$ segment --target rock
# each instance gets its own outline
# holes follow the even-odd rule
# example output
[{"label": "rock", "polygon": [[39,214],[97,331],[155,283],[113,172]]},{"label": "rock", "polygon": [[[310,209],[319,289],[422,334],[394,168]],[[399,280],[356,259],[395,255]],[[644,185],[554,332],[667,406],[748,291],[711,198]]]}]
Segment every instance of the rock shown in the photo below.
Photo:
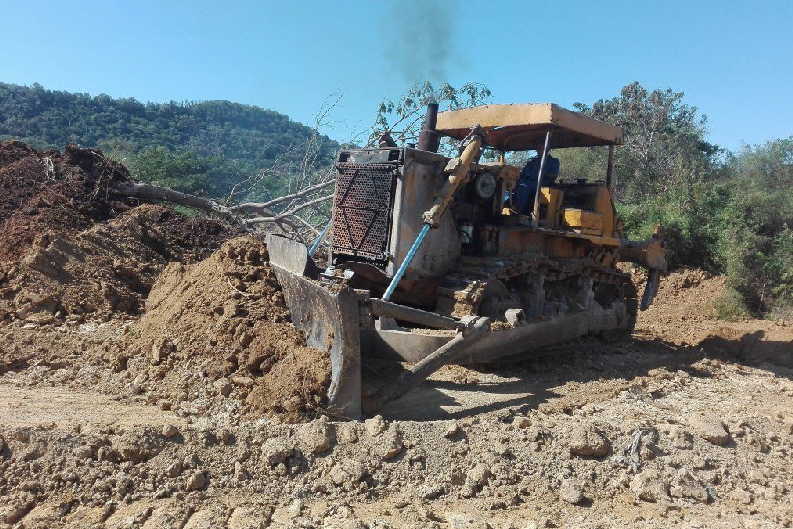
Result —
[{"label": "rock", "polygon": [[350,476],[344,469],[342,465],[336,464],[331,469],[329,473],[329,477],[332,482],[337,486],[342,486],[349,481]]},{"label": "rock", "polygon": [[352,422],[336,425],[336,432],[337,442],[345,444],[350,444],[358,442],[359,439],[358,434],[358,424]]},{"label": "rock", "polygon": [[509,309],[505,311],[505,318],[508,324],[512,327],[517,327],[522,326],[526,324],[526,315],[524,309]]},{"label": "rock", "polygon": [[370,436],[375,437],[387,429],[387,424],[381,415],[376,415],[376,416],[366,420],[364,422],[365,427]]},{"label": "rock", "polygon": [[569,450],[571,455],[582,457],[602,457],[608,455],[611,447],[610,443],[603,433],[590,423],[584,423],[575,427],[570,434]]},{"label": "rock", "polygon": [[94,446],[86,445],[82,445],[77,447],[74,452],[76,457],[83,459],[93,459],[95,454]]},{"label": "rock", "polygon": [[582,502],[584,498],[583,491],[583,486],[581,482],[573,479],[566,479],[562,481],[559,491],[559,495],[560,499],[570,504],[576,505]]},{"label": "rock", "polygon": [[730,435],[722,421],[714,417],[707,417],[695,416],[688,421],[690,425],[696,434],[714,445],[725,446],[731,441]]},{"label": "rock", "polygon": [[505,443],[497,441],[491,445],[490,449],[492,453],[500,457],[505,457],[510,458],[514,456],[510,447]]},{"label": "rock", "polygon": [[668,486],[661,475],[657,470],[647,469],[634,477],[630,484],[630,488],[637,499],[653,503],[664,500],[668,497]]},{"label": "rock", "polygon": [[448,438],[452,438],[458,436],[462,431],[457,421],[451,421],[449,425],[444,434],[444,437]]},{"label": "rock", "polygon": [[168,424],[163,426],[162,433],[163,436],[168,439],[171,439],[177,436],[179,432],[175,425]]},{"label": "rock", "polygon": [[397,426],[394,424],[384,433],[376,446],[377,453],[382,459],[386,460],[394,458],[403,450],[404,446],[401,432]]},{"label": "rock", "polygon": [[299,517],[301,515],[304,508],[304,503],[301,499],[296,499],[286,508],[286,517],[290,519],[294,519]]},{"label": "rock", "polygon": [[709,500],[709,495],[704,485],[687,469],[681,468],[674,477],[670,486],[669,492],[672,497],[681,498],[688,498],[706,504]]},{"label": "rock", "polygon": [[364,467],[360,462],[352,460],[348,460],[343,463],[336,463],[331,469],[329,473],[330,480],[337,486],[344,486],[347,484],[353,485],[362,481],[366,475],[366,471]]},{"label": "rock", "polygon": [[153,344],[150,351],[149,359],[152,365],[158,365],[168,357],[171,353],[175,351],[175,347],[169,338],[163,338]]},{"label": "rock", "polygon": [[465,484],[471,488],[477,491],[483,487],[487,482],[491,475],[490,467],[482,462],[476,465],[466,473]]},{"label": "rock", "polygon": [[166,472],[167,475],[172,478],[178,477],[182,472],[183,469],[181,461],[176,461],[167,467]]},{"label": "rock", "polygon": [[294,454],[294,447],[288,444],[284,439],[278,438],[269,438],[264,443],[261,450],[262,461],[271,467],[275,467],[276,465],[285,463],[287,459]]},{"label": "rock", "polygon": [[528,417],[522,416],[518,416],[513,419],[512,424],[518,428],[525,429],[531,427],[531,421]]},{"label": "rock", "polygon": [[335,435],[332,426],[328,423],[326,418],[316,420],[306,425],[299,430],[298,435],[301,445],[305,447],[307,453],[313,455],[318,455],[329,451],[333,446],[335,442]]},{"label": "rock", "polygon": [[233,386],[229,380],[225,378],[221,378],[214,382],[214,387],[222,396],[227,397],[230,395],[233,389]]},{"label": "rock", "polygon": [[268,506],[264,507],[249,505],[243,505],[234,509],[227,523],[228,529],[261,529],[268,527],[272,518],[273,508]]},{"label": "rock", "polygon": [[254,385],[254,381],[252,378],[243,376],[234,376],[229,379],[233,384],[244,387],[251,387]]},{"label": "rock", "polygon": [[188,479],[186,485],[186,491],[195,491],[202,490],[207,487],[209,483],[209,479],[207,473],[204,471],[195,471]]},{"label": "rock", "polygon": [[418,490],[418,496],[425,500],[432,500],[436,499],[444,494],[445,490],[444,486],[441,484],[426,484]]}]

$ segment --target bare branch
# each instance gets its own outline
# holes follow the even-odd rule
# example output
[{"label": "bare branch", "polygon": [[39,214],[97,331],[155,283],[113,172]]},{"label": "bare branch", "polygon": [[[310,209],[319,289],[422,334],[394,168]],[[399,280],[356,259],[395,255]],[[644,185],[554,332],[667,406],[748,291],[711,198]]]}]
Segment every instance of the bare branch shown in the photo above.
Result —
[{"label": "bare branch", "polygon": [[266,202],[260,203],[250,202],[231,207],[230,210],[234,212],[249,213],[266,213],[267,209],[286,201],[300,198],[310,193],[329,186],[335,184],[335,180],[330,180],[309,187],[295,193],[276,198]]}]

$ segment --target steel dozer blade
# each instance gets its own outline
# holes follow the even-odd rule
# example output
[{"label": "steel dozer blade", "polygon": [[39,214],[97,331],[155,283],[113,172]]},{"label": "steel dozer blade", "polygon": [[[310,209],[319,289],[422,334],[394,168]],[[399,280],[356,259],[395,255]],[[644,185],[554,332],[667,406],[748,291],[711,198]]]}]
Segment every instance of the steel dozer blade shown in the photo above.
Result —
[{"label": "steel dozer blade", "polygon": [[331,366],[331,381],[328,391],[328,411],[333,414],[353,419],[361,418],[361,365],[359,297],[351,288],[343,287],[333,293],[316,281],[318,268],[310,257],[306,246],[281,236],[271,234],[268,238],[268,250],[271,264],[282,289],[294,325],[305,333],[307,345],[328,352]]}]

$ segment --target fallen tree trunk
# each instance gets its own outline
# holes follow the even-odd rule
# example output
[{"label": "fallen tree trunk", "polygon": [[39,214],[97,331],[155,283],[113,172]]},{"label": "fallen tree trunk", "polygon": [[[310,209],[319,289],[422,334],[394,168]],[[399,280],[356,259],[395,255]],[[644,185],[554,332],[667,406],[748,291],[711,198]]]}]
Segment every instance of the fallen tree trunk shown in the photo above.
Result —
[{"label": "fallen tree trunk", "polygon": [[233,223],[240,223],[242,219],[229,208],[222,205],[213,200],[179,192],[171,189],[138,182],[123,182],[114,184],[109,190],[111,194],[120,195],[148,200],[169,202],[216,214]]}]

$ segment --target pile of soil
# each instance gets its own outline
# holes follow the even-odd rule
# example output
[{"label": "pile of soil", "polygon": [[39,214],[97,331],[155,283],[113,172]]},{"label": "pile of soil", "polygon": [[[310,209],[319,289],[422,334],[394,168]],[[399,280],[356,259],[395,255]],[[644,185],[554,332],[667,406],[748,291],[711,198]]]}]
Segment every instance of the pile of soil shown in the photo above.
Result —
[{"label": "pile of soil", "polygon": [[86,229],[96,223],[111,219],[134,205],[128,201],[113,200],[108,194],[108,186],[116,182],[129,180],[129,174],[122,165],[106,158],[99,151],[79,148],[74,145],[67,146],[63,153],[55,151],[38,152],[19,141],[0,142],[0,192],[3,198],[0,208],[0,261],[14,260],[28,249],[39,235],[47,231],[62,234],[73,234]]},{"label": "pile of soil", "polygon": [[223,241],[239,233],[237,229],[217,220],[185,216],[165,207],[143,204],[130,199],[118,200],[108,192],[111,183],[130,180],[126,168],[106,158],[99,151],[68,145],[63,154],[56,151],[38,152],[19,142],[0,142],[0,191],[3,197],[0,207],[0,321],[18,319],[39,323],[61,320],[107,319],[114,316],[139,314],[148,291],[161,270],[169,261],[192,262],[202,259],[218,248]]},{"label": "pile of soil", "polygon": [[323,404],[330,380],[329,354],[306,346],[303,334],[289,322],[289,314],[279,285],[267,261],[268,256],[265,244],[250,235],[230,240],[204,261],[191,265],[172,263],[159,276],[146,302],[146,312],[133,330],[136,350],[148,355],[152,372],[162,369],[153,366],[167,366],[164,385],[178,387],[183,382],[173,366],[195,365],[222,392],[243,398],[255,414],[279,414],[283,420],[291,422],[316,414]]},{"label": "pile of soil", "polygon": [[[637,318],[637,328],[640,332],[657,335],[662,334],[666,337],[673,337],[679,342],[691,343],[698,337],[690,333],[697,328],[697,323],[715,319],[714,302],[723,294],[725,287],[725,276],[714,276],[702,270],[696,269],[682,269],[665,275],[660,283],[658,292],[651,306],[645,311],[640,311]],[[639,294],[643,292],[647,275],[642,271],[633,273],[633,279]],[[686,325],[680,324],[686,321]]]}]

